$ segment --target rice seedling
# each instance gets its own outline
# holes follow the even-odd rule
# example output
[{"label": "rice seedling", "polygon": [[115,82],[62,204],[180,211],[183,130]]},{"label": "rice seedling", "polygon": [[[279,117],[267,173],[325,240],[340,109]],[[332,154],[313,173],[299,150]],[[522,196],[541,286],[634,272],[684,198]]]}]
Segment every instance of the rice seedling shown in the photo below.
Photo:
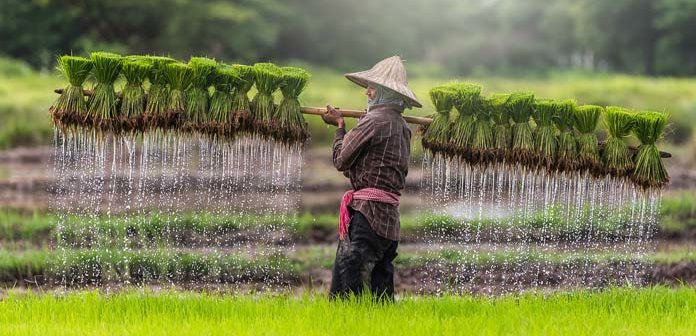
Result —
[{"label": "rice seedling", "polygon": [[515,161],[524,165],[534,165],[534,139],[531,126],[529,122],[533,112],[534,95],[532,93],[520,92],[510,94],[506,105],[513,122],[512,131],[512,159]]},{"label": "rice seedling", "polygon": [[450,124],[450,113],[454,105],[454,102],[457,97],[457,92],[449,85],[440,85],[430,89],[429,94],[431,101],[435,108],[436,113],[431,116],[433,121],[424,131],[422,141],[423,147],[434,153],[440,153],[444,151],[444,145],[449,141],[451,133]]},{"label": "rice seedling", "polygon": [[218,65],[215,60],[203,57],[191,57],[188,64],[192,71],[191,86],[185,91],[186,107],[186,115],[187,121],[191,123],[196,127],[201,127],[203,123],[210,121],[211,119],[208,113],[209,94],[208,89],[213,83],[215,76],[215,72]]},{"label": "rice seedling", "polygon": [[58,58],[58,69],[63,76],[68,80],[68,84],[59,97],[50,108],[50,112],[56,125],[63,126],[69,126],[77,123],[84,118],[87,112],[87,106],[83,90],[83,85],[93,66],[93,62],[86,58],[66,55]]},{"label": "rice seedling", "polygon": [[557,293],[529,293],[494,297],[459,295],[417,296],[405,295],[394,304],[377,304],[370,297],[355,297],[341,301],[332,301],[317,293],[294,295],[261,294],[233,295],[221,291],[133,290],[108,292],[104,291],[68,291],[59,295],[40,291],[8,291],[0,304],[0,324],[6,327],[5,335],[116,335],[254,335],[258,334],[279,335],[332,335],[349,332],[360,335],[382,335],[388,331],[401,335],[459,335],[463,334],[494,335],[537,335],[541,334],[564,335],[689,335],[696,329],[695,313],[696,291],[687,285],[675,288],[660,287],[638,288],[612,288],[600,291],[565,291]]},{"label": "rice seedling", "polygon": [[453,83],[451,86],[457,94],[454,101],[454,106],[458,112],[458,116],[452,126],[450,142],[450,150],[452,154],[462,157],[467,160],[471,160],[471,145],[474,129],[475,113],[479,107],[480,103],[481,86],[475,84],[463,83]]},{"label": "rice seedling", "polygon": [[232,66],[238,74],[239,80],[235,83],[232,98],[232,110],[234,114],[233,120],[235,128],[239,131],[251,131],[250,118],[251,113],[250,104],[248,93],[254,84],[254,72],[252,66],[237,64],[232,65]]},{"label": "rice seedling", "polygon": [[90,55],[93,62],[93,76],[96,83],[88,105],[88,117],[92,119],[92,123],[99,128],[103,127],[112,128],[113,124],[113,119],[118,116],[117,101],[117,97],[114,88],[114,84],[118,77],[121,70],[122,62],[122,57],[117,54],[105,52],[94,52]]},{"label": "rice seedling", "polygon": [[147,77],[152,67],[151,64],[142,59],[136,58],[126,58],[123,63],[121,71],[127,83],[123,86],[120,111],[120,116],[123,122],[124,128],[131,130],[142,130],[143,120],[143,115],[145,107],[146,98],[143,83]]},{"label": "rice seedling", "polygon": [[663,137],[667,121],[667,114],[655,112],[641,112],[636,115],[635,122],[634,133],[641,143],[639,150],[635,158],[635,168],[632,175],[634,182],[646,188],[662,188],[669,180],[669,176],[663,163],[656,142]]},{"label": "rice seedling", "polygon": [[494,122],[494,126],[493,135],[494,133],[493,145],[495,149],[496,157],[496,161],[504,161],[509,157],[510,153],[512,138],[510,121],[511,117],[506,108],[509,95],[505,94],[495,94],[488,99],[492,109],[492,118]]},{"label": "rice seedling", "polygon": [[576,168],[578,163],[577,158],[577,142],[573,133],[576,104],[575,100],[567,100],[556,101],[555,107],[556,111],[553,117],[554,124],[559,131],[558,138],[558,142],[556,162],[556,169],[563,171],[572,171]]},{"label": "rice seedling", "polygon": [[557,110],[557,102],[549,100],[537,100],[534,105],[534,111],[533,118],[537,126],[534,135],[534,143],[535,153],[538,159],[538,164],[548,169],[555,163],[558,146],[558,142],[556,136],[556,130],[553,123],[553,118]]},{"label": "rice seedling", "polygon": [[186,110],[186,101],[184,92],[191,84],[193,75],[193,71],[188,65],[178,62],[173,63],[168,63],[165,67],[164,73],[169,87],[166,122],[159,126],[165,126],[162,128],[169,128],[178,126]]},{"label": "rice seedling", "polygon": [[299,101],[299,96],[306,87],[311,75],[304,69],[293,67],[282,67],[283,81],[280,87],[283,97],[277,109],[273,119],[273,137],[278,141],[284,143],[304,143],[309,137],[308,127],[301,112],[301,105]]},{"label": "rice seedling", "polygon": [[577,108],[574,115],[575,125],[579,134],[577,138],[578,148],[579,168],[589,170],[594,174],[601,175],[604,169],[600,161],[598,145],[598,140],[595,132],[598,126],[599,118],[603,111],[603,107],[592,105],[584,105]]},{"label": "rice seedling", "polygon": [[253,67],[254,76],[257,93],[253,99],[251,104],[252,110],[252,121],[255,134],[270,138],[272,134],[271,120],[275,113],[275,107],[273,95],[282,83],[283,79],[283,73],[281,69],[275,65],[270,63],[256,63]]},{"label": "rice seedling", "polygon": [[611,175],[617,177],[625,177],[633,168],[633,162],[631,153],[625,140],[631,133],[634,127],[636,122],[634,113],[622,107],[611,106],[606,108],[604,116],[604,124],[608,133],[608,137],[602,152],[602,160]]},{"label": "rice seedling", "polygon": [[232,66],[221,64],[215,74],[214,83],[215,90],[211,96],[210,103],[209,112],[212,119],[210,125],[212,133],[225,137],[231,137],[234,131],[232,103],[233,101],[232,92],[235,85],[239,80],[238,72]]},{"label": "rice seedling", "polygon": [[148,127],[155,128],[164,126],[170,118],[166,116],[169,104],[169,89],[167,86],[166,68],[167,64],[175,62],[173,58],[158,56],[146,56],[144,59],[148,61],[152,66],[148,74],[148,79],[150,83],[149,89],[147,95],[147,99],[146,106],[144,111],[145,121]]},{"label": "rice seedling", "polygon": [[494,159],[495,153],[492,118],[495,111],[493,100],[482,97],[479,97],[474,107],[475,113],[475,120],[473,124],[473,131],[471,145],[471,151],[472,159],[474,162],[486,164]]}]

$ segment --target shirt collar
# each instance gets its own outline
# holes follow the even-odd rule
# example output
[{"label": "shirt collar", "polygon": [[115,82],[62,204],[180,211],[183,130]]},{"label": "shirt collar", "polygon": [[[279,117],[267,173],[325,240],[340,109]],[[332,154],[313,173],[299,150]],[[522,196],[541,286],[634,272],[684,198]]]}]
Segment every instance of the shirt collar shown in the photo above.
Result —
[{"label": "shirt collar", "polygon": [[385,103],[383,104],[378,104],[370,106],[367,110],[367,112],[375,112],[388,111],[392,111],[396,112],[400,114],[404,111],[404,107],[400,106],[399,104],[389,103]]}]

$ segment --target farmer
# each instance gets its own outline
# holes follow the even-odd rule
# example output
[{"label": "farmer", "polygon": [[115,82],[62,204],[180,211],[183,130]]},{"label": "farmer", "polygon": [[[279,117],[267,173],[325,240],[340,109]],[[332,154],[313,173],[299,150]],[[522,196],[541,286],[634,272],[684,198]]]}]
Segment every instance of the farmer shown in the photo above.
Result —
[{"label": "farmer", "polygon": [[411,131],[401,115],[405,108],[422,107],[415,95],[408,87],[406,71],[400,57],[394,56],[381,61],[369,70],[345,75],[348,79],[367,89],[368,105],[367,112],[350,131],[346,133],[344,120],[337,108],[327,105],[327,111],[322,117],[325,122],[337,127],[333,148],[333,165],[350,180],[353,189],[345,193],[340,206],[339,243],[333,270],[330,297],[344,297],[351,293],[358,295],[367,287],[375,298],[393,300],[394,291],[393,268],[400,233],[399,200],[408,171]]}]

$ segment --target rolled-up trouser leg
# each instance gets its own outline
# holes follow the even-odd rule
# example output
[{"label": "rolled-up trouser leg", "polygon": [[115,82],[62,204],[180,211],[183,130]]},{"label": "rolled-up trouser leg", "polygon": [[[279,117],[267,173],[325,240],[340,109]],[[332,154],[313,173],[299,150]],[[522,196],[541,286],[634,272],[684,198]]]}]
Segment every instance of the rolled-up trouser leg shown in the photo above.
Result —
[{"label": "rolled-up trouser leg", "polygon": [[[379,292],[390,292],[393,296],[393,267],[390,263],[396,255],[397,242],[378,236],[373,230],[365,217],[358,212],[354,212],[349,224],[349,232],[347,238],[339,242],[332,274],[332,281],[330,291],[330,297],[344,297],[352,293],[359,296],[366,287],[375,290],[372,279],[374,266],[380,262],[380,270],[377,274],[380,278]],[[385,252],[389,253],[385,259]]]}]

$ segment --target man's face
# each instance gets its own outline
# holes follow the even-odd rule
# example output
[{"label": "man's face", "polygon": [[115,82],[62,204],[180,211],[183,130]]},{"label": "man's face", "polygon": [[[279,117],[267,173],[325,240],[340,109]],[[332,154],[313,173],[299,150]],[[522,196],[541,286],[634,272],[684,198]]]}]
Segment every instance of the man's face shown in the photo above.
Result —
[{"label": "man's face", "polygon": [[368,86],[367,90],[366,88],[366,93],[365,93],[370,101],[374,99],[376,97],[377,93],[377,89],[373,87]]}]

